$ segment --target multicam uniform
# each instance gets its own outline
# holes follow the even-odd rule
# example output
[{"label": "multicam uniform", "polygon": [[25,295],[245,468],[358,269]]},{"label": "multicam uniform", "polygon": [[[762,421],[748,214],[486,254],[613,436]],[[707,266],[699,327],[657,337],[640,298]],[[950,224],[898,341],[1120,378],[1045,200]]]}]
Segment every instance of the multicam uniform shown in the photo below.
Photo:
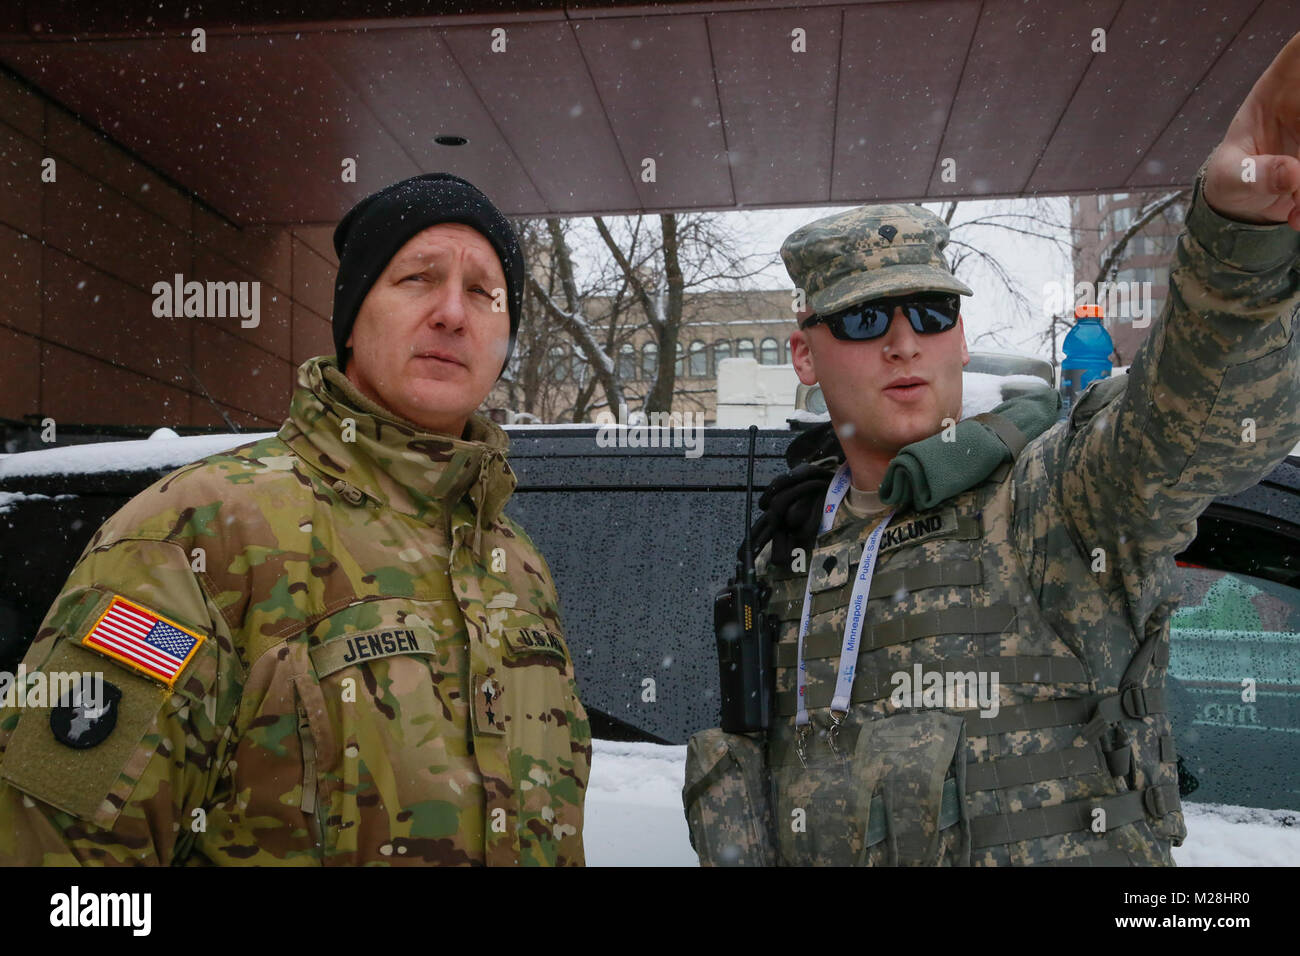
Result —
[{"label": "multicam uniform", "polygon": [[[1170,849],[1186,836],[1177,787],[1176,753],[1164,693],[1171,613],[1180,595],[1174,556],[1195,536],[1195,519],[1215,496],[1247,488],[1278,463],[1300,437],[1300,236],[1285,225],[1257,226],[1226,220],[1204,203],[1199,180],[1172,270],[1169,300],[1128,374],[1093,385],[1064,422],[1045,432],[985,480],[923,511],[902,508],[890,520],[869,592],[850,708],[832,742],[830,711],[849,600],[865,538],[883,515],[852,516],[842,507],[799,573],[764,564],[773,592],[769,610],[780,619],[774,724],[763,750],[752,739],[707,731],[691,744],[687,793],[695,843],[704,863],[1026,865],[1172,864]],[[918,676],[934,673],[998,676],[998,711],[981,717],[973,702],[893,696]],[[811,623],[804,644],[811,732],[800,760],[795,722],[797,640],[806,584],[811,586]],[[828,238],[814,235],[801,248],[824,256]],[[851,253],[870,257],[879,241]]]},{"label": "multicam uniform", "polygon": [[[494,424],[475,416],[466,441],[434,436],[402,422],[358,393],[328,357],[303,364],[289,417],[277,435],[181,468],[134,498],[94,535],[24,659],[28,671],[98,671],[121,693],[107,717],[82,720],[109,732],[94,745],[50,720],[50,707],[5,710],[0,718],[0,863],[407,864],[583,864],[582,807],[590,762],[590,727],[578,696],[549,569],[521,528],[501,513],[516,481],[504,458],[508,439]],[[158,650],[125,644],[116,620],[156,628]],[[167,656],[184,664],[169,676]]]}]

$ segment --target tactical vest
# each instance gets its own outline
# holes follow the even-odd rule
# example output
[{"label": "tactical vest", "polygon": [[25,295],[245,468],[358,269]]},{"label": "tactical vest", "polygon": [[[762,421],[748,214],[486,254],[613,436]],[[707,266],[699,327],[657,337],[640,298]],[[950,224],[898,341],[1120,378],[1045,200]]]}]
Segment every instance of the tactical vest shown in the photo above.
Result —
[{"label": "tactical vest", "polygon": [[[1044,613],[1012,534],[1016,482],[1048,480],[1038,442],[1015,467],[1005,463],[989,479],[927,512],[896,512],[886,532],[869,594],[850,711],[835,729],[829,709],[849,600],[864,541],[878,517],[840,519],[808,555],[808,573],[769,568],[770,610],[779,620],[775,713],[767,749],[776,860],[785,865],[1158,865],[1172,865],[1169,846],[1185,837],[1177,784],[1176,756],[1163,691],[1168,658],[1168,619],[1153,622],[1139,642],[1121,605],[1099,592],[1085,557],[1062,529],[1052,532],[1073,556],[1050,565],[1053,574],[1065,569],[1082,602],[1098,609],[1084,642],[1063,640]],[[797,638],[805,586],[810,580],[812,609],[804,651],[811,730],[800,757],[795,726]],[[980,679],[991,690],[995,673],[998,705],[979,716]],[[1123,678],[1107,678],[1119,654]],[[1016,522],[1054,518],[1021,512]]]}]

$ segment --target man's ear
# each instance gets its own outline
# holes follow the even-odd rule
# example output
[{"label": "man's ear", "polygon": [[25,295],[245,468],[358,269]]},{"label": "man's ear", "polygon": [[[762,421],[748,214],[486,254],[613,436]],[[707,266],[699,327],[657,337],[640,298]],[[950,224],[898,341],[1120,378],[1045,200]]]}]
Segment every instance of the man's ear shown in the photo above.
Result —
[{"label": "man's ear", "polygon": [[969,363],[970,359],[970,355],[966,341],[964,330],[964,324],[959,312],[958,323],[958,327],[961,338],[961,349],[962,363],[963,367]]},{"label": "man's ear", "polygon": [[791,333],[789,342],[790,346],[791,362],[801,383],[809,386],[817,384],[818,380],[816,375],[812,353],[808,340],[808,333],[801,329],[797,329]]}]

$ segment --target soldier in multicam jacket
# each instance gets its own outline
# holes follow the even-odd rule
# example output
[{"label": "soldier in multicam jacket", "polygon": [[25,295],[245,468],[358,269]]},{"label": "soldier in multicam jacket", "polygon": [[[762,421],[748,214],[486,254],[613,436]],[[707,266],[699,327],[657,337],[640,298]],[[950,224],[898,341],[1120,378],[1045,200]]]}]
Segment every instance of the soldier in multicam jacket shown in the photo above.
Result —
[{"label": "soldier in multicam jacket", "polygon": [[[498,375],[515,337],[521,264],[510,226],[476,189],[451,176],[409,180],[365,200],[339,226],[340,281],[333,321],[346,375],[331,355],[302,364],[289,416],[278,434],[179,469],[134,498],[95,534],[46,618],[25,660],[27,670],[102,672],[108,692],[94,701],[71,698],[0,714],[0,862],[28,864],[583,864],[582,818],[590,755],[590,728],[577,691],[549,568],[521,528],[501,512],[515,485],[502,430],[474,412]],[[510,313],[493,306],[510,286]]]},{"label": "soldier in multicam jacket", "polygon": [[[1282,459],[1300,436],[1300,35],[1264,73],[1199,176],[1172,270],[1167,305],[1127,374],[1092,386],[1059,425],[1052,392],[1006,402],[991,414],[944,429],[944,418],[961,418],[961,367],[968,359],[962,328],[926,310],[927,294],[969,294],[943,261],[946,224],[918,206],[869,206],[817,221],[789,236],[781,251],[794,282],[809,298],[791,345],[794,365],[804,383],[820,382],[836,431],[850,486],[827,531],[815,533],[831,475],[808,465],[770,488],[766,500],[784,513],[763,519],[777,531],[759,566],[772,590],[769,610],[779,622],[773,725],[764,739],[704,730],[690,742],[684,797],[694,845],[705,864],[966,865],[1168,865],[1186,833],[1179,801],[1177,755],[1164,695],[1170,615],[1180,595],[1174,558],[1195,534],[1195,519],[1215,496],[1249,487]],[[847,707],[832,708],[853,589],[867,539],[886,520],[866,601]],[[806,724],[798,721],[800,658],[804,663]],[[862,307],[890,299],[877,320]],[[799,639],[807,588],[809,626]]]}]

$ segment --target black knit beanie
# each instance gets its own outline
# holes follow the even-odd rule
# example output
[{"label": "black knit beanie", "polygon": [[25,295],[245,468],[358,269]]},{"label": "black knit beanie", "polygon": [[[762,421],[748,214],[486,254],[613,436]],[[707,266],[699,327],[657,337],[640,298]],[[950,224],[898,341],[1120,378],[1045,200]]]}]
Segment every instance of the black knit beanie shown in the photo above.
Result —
[{"label": "black knit beanie", "polygon": [[363,300],[395,254],[408,240],[427,227],[442,223],[462,223],[479,231],[492,244],[500,259],[506,280],[510,333],[506,364],[513,352],[520,323],[524,278],[524,264],[518,238],[511,224],[483,193],[467,181],[449,173],[432,173],[413,177],[387,187],[358,202],[339,223],[332,239],[339,263],[332,317],[334,342],[340,366],[344,366],[347,341]]}]

